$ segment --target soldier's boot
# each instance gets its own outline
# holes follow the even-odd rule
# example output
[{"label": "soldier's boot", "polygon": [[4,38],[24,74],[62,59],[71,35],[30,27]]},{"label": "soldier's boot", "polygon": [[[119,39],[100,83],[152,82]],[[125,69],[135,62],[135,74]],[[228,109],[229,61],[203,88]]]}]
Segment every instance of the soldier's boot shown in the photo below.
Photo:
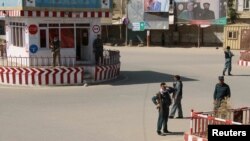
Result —
[{"label": "soldier's boot", "polygon": [[225,76],[225,71],[223,71],[223,76]]}]

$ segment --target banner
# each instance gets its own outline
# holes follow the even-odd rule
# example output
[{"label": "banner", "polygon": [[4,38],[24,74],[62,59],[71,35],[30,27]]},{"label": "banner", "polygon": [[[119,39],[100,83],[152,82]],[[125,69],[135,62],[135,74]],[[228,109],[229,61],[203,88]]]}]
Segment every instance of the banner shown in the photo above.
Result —
[{"label": "banner", "polygon": [[[128,17],[130,25],[132,23],[144,22],[145,24],[145,29],[155,29],[159,30],[164,29],[168,29],[169,27],[168,17],[169,5],[169,0],[130,0],[128,4]],[[150,7],[150,3],[151,5],[151,10]],[[160,1],[160,5],[159,3]]]},{"label": "banner", "polygon": [[225,25],[227,22],[226,18],[227,0],[176,0],[176,10],[177,23],[190,24],[199,24],[212,25],[210,24]]},{"label": "banner", "polygon": [[[102,8],[106,9],[110,8],[110,7],[112,0],[35,0],[35,3],[36,7],[40,7],[57,8]],[[33,0],[29,0],[27,1],[31,1]]]},{"label": "banner", "polygon": [[169,10],[169,0],[144,0],[144,12],[168,12]]}]

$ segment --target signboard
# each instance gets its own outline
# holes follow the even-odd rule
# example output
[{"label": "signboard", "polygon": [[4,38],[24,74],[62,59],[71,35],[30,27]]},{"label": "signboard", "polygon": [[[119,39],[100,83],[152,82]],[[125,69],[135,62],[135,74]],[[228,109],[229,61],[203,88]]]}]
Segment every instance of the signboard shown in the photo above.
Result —
[{"label": "signboard", "polygon": [[33,24],[31,24],[28,28],[30,34],[34,34],[33,35],[37,33],[38,32],[38,28],[37,25]]},{"label": "signboard", "polygon": [[25,0],[25,5],[28,7],[35,7],[35,4],[36,0]]},{"label": "signboard", "polygon": [[143,22],[135,22],[137,23],[132,23],[132,30],[135,31],[144,31],[145,29],[145,23]]},{"label": "signboard", "polygon": [[40,7],[53,8],[110,8],[110,0],[36,0],[35,3],[36,7]]},{"label": "signboard", "polygon": [[34,54],[38,51],[38,46],[36,45],[32,45],[29,47],[29,51]]},{"label": "signboard", "polygon": [[[170,0],[158,0],[160,3],[161,1],[161,8],[157,10],[149,10],[149,2],[152,2],[157,0],[130,0],[128,4],[128,18],[130,23],[135,23],[139,21],[144,21],[145,23],[145,29],[152,29],[150,30],[158,29],[156,30],[168,29],[169,27],[169,21],[168,17],[169,17],[168,13],[169,9],[169,4]],[[157,7],[156,4],[155,7]]]},{"label": "signboard", "polygon": [[147,12],[168,12],[169,10],[169,0],[144,0],[144,11]]},{"label": "signboard", "polygon": [[95,33],[99,33],[100,31],[100,26],[98,25],[94,25],[92,28],[93,32]]},{"label": "signboard", "polygon": [[213,24],[220,25],[225,25],[227,22],[226,18],[227,0],[198,0],[192,1],[180,0],[176,0],[176,11],[177,23],[197,24],[202,24],[209,25]]},{"label": "signboard", "polygon": [[2,7],[6,8],[9,7],[13,7],[11,8],[15,7],[19,7],[22,6],[22,1],[20,0],[1,0],[0,3],[0,9]]},{"label": "signboard", "polygon": [[108,9],[110,8],[110,1],[108,0],[101,0],[101,8]]}]

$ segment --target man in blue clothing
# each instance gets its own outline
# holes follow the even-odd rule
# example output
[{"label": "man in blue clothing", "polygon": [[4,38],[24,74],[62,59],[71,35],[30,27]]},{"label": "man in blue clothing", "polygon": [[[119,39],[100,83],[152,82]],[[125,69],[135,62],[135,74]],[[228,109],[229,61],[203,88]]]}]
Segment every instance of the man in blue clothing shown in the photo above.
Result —
[{"label": "man in blue clothing", "polygon": [[228,69],[228,74],[229,76],[233,74],[231,74],[232,66],[232,58],[234,55],[230,50],[230,46],[227,46],[226,51],[224,51],[225,57],[225,67],[223,71],[223,75],[225,75],[226,70]]},{"label": "man in blue clothing", "polygon": [[174,92],[175,91],[174,88],[170,87],[168,87],[165,83],[161,83],[160,86],[161,87],[159,92],[154,96],[152,98],[153,103],[155,104],[159,112],[158,120],[157,125],[157,131],[158,135],[162,135],[161,129],[163,125],[163,132],[164,134],[169,133],[167,124],[168,120],[169,110],[169,106],[171,105],[171,101],[170,94]]},{"label": "man in blue clothing", "polygon": [[151,12],[160,12],[161,10],[161,2],[160,2],[157,0],[148,0],[147,6],[147,10]]},{"label": "man in blue clothing", "polygon": [[215,111],[218,110],[221,105],[221,101],[225,99],[226,98],[230,98],[231,95],[230,88],[225,82],[224,84],[224,78],[223,76],[219,76],[219,83],[216,84],[214,92],[214,97],[213,95],[214,101],[214,109]]}]

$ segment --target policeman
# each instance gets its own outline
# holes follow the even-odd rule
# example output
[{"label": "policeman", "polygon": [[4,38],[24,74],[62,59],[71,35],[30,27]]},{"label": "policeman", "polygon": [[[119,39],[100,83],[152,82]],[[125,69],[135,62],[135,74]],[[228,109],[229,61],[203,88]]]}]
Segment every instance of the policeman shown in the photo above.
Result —
[{"label": "policeman", "polygon": [[223,76],[224,76],[227,69],[228,69],[228,75],[233,75],[231,74],[232,66],[232,58],[234,55],[230,50],[230,46],[227,46],[226,51],[224,51],[225,57],[225,67],[223,71]]},{"label": "policeman", "polygon": [[224,78],[223,76],[219,76],[218,79],[219,79],[219,83],[216,84],[214,92],[214,97],[213,95],[214,101],[214,110],[218,110],[218,109],[221,105],[221,101],[225,99],[226,98],[230,98],[231,95],[230,88],[225,82],[224,84]]},{"label": "policeman", "polygon": [[157,131],[158,135],[162,135],[161,129],[163,125],[163,133],[172,133],[168,131],[167,122],[168,122],[169,108],[170,104],[171,106],[171,101],[170,94],[174,92],[175,91],[174,88],[170,87],[168,87],[165,83],[161,83],[160,86],[161,88],[159,92],[154,96],[152,98],[153,103],[157,106],[157,108],[159,111],[159,113],[157,125]]},{"label": "policeman", "polygon": [[94,40],[93,45],[93,51],[95,55],[95,61],[96,65],[99,64],[101,58],[101,63],[103,63],[103,42],[100,36],[100,34],[98,34],[96,39]]},{"label": "policeman", "polygon": [[58,60],[58,65],[60,66],[61,65],[60,54],[60,42],[57,36],[56,35],[51,43],[52,49],[53,63],[53,67],[57,66],[56,65],[56,60]]},{"label": "policeman", "polygon": [[172,97],[174,102],[173,106],[172,106],[169,118],[173,118],[175,114],[176,110],[178,110],[178,117],[175,118],[183,118],[182,105],[181,106],[182,95],[182,91],[183,85],[179,75],[175,75],[174,78],[175,81],[173,85],[175,90],[175,91]]}]

